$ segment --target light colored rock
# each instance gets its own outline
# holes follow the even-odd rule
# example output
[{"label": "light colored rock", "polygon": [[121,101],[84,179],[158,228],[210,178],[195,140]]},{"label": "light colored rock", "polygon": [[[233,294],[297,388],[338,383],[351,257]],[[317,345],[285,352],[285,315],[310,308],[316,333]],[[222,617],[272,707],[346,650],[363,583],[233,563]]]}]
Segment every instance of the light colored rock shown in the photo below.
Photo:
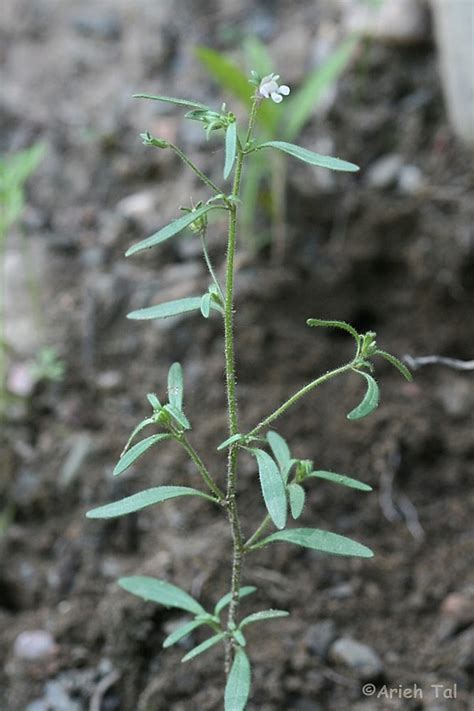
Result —
[{"label": "light colored rock", "polygon": [[472,412],[474,404],[474,394],[471,384],[465,379],[454,376],[453,377],[439,385],[437,389],[437,397],[441,404],[446,414],[455,418],[463,418],[469,416]]},{"label": "light colored rock", "polygon": [[383,671],[383,664],[379,656],[372,648],[349,637],[345,637],[337,640],[330,648],[330,658],[337,663],[343,664],[354,670],[360,679],[374,679],[381,675]]},{"label": "light colored rock", "polygon": [[366,178],[367,183],[370,187],[378,189],[386,189],[394,185],[399,177],[400,171],[402,167],[403,161],[402,157],[398,154],[387,154],[373,162],[367,171]]},{"label": "light colored rock", "polygon": [[416,165],[408,164],[409,165],[404,165],[400,168],[398,176],[398,188],[403,194],[412,195],[420,192],[426,185],[426,179],[421,170]]},{"label": "light colored rock", "polygon": [[155,209],[155,195],[154,191],[144,191],[127,196],[119,201],[116,206],[117,212],[123,216],[128,218],[133,217],[140,217],[149,213]]},{"label": "light colored rock", "polygon": [[48,658],[52,656],[58,651],[58,647],[52,635],[48,632],[44,630],[32,630],[26,631],[19,634],[14,643],[13,651],[15,656],[19,659],[27,661],[40,661]]}]

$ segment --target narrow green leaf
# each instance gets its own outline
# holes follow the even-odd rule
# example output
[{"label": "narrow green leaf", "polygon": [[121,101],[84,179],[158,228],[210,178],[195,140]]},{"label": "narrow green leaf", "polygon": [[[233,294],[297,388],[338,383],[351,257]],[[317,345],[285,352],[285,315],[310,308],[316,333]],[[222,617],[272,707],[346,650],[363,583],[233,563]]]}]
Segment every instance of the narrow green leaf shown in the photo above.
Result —
[{"label": "narrow green leaf", "polygon": [[174,420],[184,429],[187,430],[191,429],[191,426],[187,418],[182,411],[174,407],[169,403],[162,408],[171,415]]},{"label": "narrow green leaf", "polygon": [[144,576],[131,576],[118,579],[119,586],[123,589],[133,594],[146,600],[160,604],[170,608],[182,609],[193,614],[207,614],[203,607],[193,598],[182,589],[165,581],[150,577]]},{"label": "narrow green leaf", "polygon": [[248,106],[251,104],[252,91],[252,87],[244,73],[232,62],[228,59],[223,54],[209,48],[200,46],[196,50],[196,55],[212,77],[218,82],[221,87],[228,90],[236,97]]},{"label": "narrow green leaf", "polygon": [[129,248],[125,254],[127,257],[141,251],[158,245],[176,235],[182,231],[196,220],[204,215],[212,209],[217,209],[221,206],[215,205],[208,205],[206,204],[191,212],[187,212],[183,215],[155,233],[146,239],[136,243]]},{"label": "narrow green leaf", "polygon": [[366,379],[368,385],[366,393],[361,403],[355,408],[347,414],[347,418],[351,420],[360,419],[368,415],[378,407],[379,401],[379,389],[377,384],[373,377],[364,372],[356,371]]},{"label": "narrow green leaf", "polygon": [[238,629],[237,629],[233,631],[232,635],[233,637],[240,647],[245,647],[246,645],[246,641],[244,636],[242,632]]},{"label": "narrow green leaf", "polygon": [[167,383],[168,387],[168,398],[171,405],[178,410],[182,410],[183,400],[183,372],[180,363],[176,362],[171,365],[168,374],[168,379]]},{"label": "narrow green leaf", "polygon": [[224,174],[223,172],[224,179],[227,179],[231,173],[235,161],[237,146],[237,123],[234,121],[227,126],[225,137],[225,157]]},{"label": "narrow green leaf", "polygon": [[240,646],[236,651],[230,672],[227,681],[225,691],[225,711],[244,711],[250,692],[251,678],[251,671],[249,659],[243,649]]},{"label": "narrow green leaf", "polygon": [[128,313],[127,318],[134,320],[139,320],[162,319],[194,311],[200,309],[201,303],[201,297],[189,297],[156,305]]},{"label": "narrow green leaf", "polygon": [[253,69],[261,76],[269,75],[272,71],[272,59],[266,47],[256,35],[250,35],[244,38],[243,46],[246,59],[246,64],[249,73]]},{"label": "narrow green leaf", "polygon": [[274,148],[282,151],[309,164],[338,171],[354,172],[359,170],[358,166],[352,163],[336,158],[319,154],[293,144],[280,141],[269,141],[256,146],[254,150],[259,150],[265,148]]},{"label": "narrow green leaf", "polygon": [[218,451],[222,450],[231,445],[243,439],[244,435],[238,433],[231,436],[218,445],[217,449]]},{"label": "narrow green leaf", "polygon": [[150,404],[154,410],[158,410],[161,409],[161,404],[157,396],[153,393],[149,393],[148,395],[147,393],[147,398]]},{"label": "narrow green leaf", "polygon": [[288,611],[269,609],[253,613],[246,617],[242,620],[239,626],[241,628],[249,624],[255,623],[269,619],[273,619],[277,618],[286,617],[290,614]]},{"label": "narrow green leaf", "polygon": [[162,433],[160,434],[152,435],[139,442],[126,451],[124,455],[120,458],[113,471],[113,475],[116,476],[120,474],[126,470],[153,445],[160,441],[170,439],[170,435],[166,433]]},{"label": "narrow green leaf", "polygon": [[408,381],[412,381],[413,377],[406,365],[397,358],[389,353],[385,351],[377,349],[374,355],[379,355],[385,359],[393,365]]},{"label": "narrow green leaf", "polygon": [[343,321],[333,320],[308,319],[306,323],[312,327],[325,327],[341,329],[346,331],[351,334],[356,341],[357,344],[359,344],[359,335],[355,329],[349,324]]},{"label": "narrow green leaf", "polygon": [[295,139],[316,108],[324,92],[332,86],[348,64],[358,40],[357,38],[351,37],[341,44],[328,58],[324,63],[309,74],[301,87],[285,100],[284,106],[285,112],[285,120],[282,124],[284,138],[291,141]]},{"label": "narrow green leaf", "polygon": [[313,471],[304,478],[321,478],[343,486],[364,491],[372,491],[372,487],[369,485],[356,479],[343,475],[328,471]]},{"label": "narrow green leaf", "polygon": [[197,496],[214,501],[210,496],[196,489],[182,486],[161,486],[142,491],[106,505],[91,510],[86,513],[87,518],[98,519],[112,518],[136,512],[149,506],[174,498],[185,496]]},{"label": "narrow green leaf", "polygon": [[292,483],[287,487],[288,493],[291,513],[294,520],[299,518],[303,510],[305,502],[305,491],[303,487],[296,483]]},{"label": "narrow green leaf", "polygon": [[132,442],[136,435],[146,427],[151,424],[155,424],[155,420],[152,418],[146,418],[140,422],[134,429],[129,437],[125,446],[122,452],[121,457],[123,456],[130,446]]},{"label": "narrow green leaf", "polygon": [[[229,592],[220,599],[217,603],[214,611],[215,615],[219,615],[222,610],[228,605],[229,605],[232,597],[232,594]],[[252,586],[243,586],[239,591],[239,599],[240,599],[256,591],[256,587]]]},{"label": "narrow green leaf", "polygon": [[267,453],[259,449],[255,448],[250,450],[252,454],[256,457],[257,461],[262,492],[267,510],[274,524],[279,529],[285,528],[287,517],[287,497],[285,484],[281,474],[275,462]]},{"label": "narrow green leaf", "polygon": [[202,314],[205,319],[209,318],[211,306],[211,294],[208,292],[202,296],[200,304],[200,309]]},{"label": "narrow green leaf", "polygon": [[366,558],[373,557],[373,552],[367,547],[353,540],[343,536],[319,529],[302,528],[275,532],[275,533],[258,542],[255,547],[260,547],[273,542],[283,541],[322,552],[337,555],[362,557]]},{"label": "narrow green leaf", "polygon": [[203,621],[199,620],[193,620],[181,626],[176,630],[166,637],[163,643],[163,648],[167,648],[173,645],[185,637],[186,637],[195,629],[202,625],[207,624]]},{"label": "narrow green leaf", "polygon": [[209,107],[199,102],[191,100],[158,95],[153,95],[146,93],[140,93],[138,94],[134,94],[132,98],[141,98],[154,100],[163,102],[167,103],[171,103],[180,106],[184,106],[190,108],[205,110],[209,110]]},{"label": "narrow green leaf", "polygon": [[189,652],[182,658],[181,662],[185,662],[189,661],[210,648],[225,638],[225,633],[218,633],[203,642],[197,646]]},{"label": "narrow green leaf", "polygon": [[284,472],[291,458],[291,454],[287,443],[276,431],[269,431],[266,436],[269,445],[282,473]]}]

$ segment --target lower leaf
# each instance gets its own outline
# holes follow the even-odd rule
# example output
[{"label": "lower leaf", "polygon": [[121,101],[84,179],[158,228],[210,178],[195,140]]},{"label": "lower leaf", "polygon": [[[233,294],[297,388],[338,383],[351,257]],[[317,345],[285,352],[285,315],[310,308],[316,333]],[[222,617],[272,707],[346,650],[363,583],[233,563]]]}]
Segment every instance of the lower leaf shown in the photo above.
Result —
[{"label": "lower leaf", "polygon": [[242,648],[237,648],[234,659],[227,681],[225,692],[225,711],[243,711],[247,703],[250,691],[251,679],[251,671],[249,659]]}]

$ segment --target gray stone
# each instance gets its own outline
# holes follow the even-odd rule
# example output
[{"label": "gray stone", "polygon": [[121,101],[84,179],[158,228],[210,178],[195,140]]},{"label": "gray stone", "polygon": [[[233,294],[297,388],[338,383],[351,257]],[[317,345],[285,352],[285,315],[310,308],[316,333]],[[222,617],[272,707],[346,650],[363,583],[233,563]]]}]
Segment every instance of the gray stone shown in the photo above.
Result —
[{"label": "gray stone", "polygon": [[310,626],[304,637],[304,642],[309,651],[313,654],[322,658],[326,657],[330,647],[336,637],[336,626],[333,620],[327,619]]},{"label": "gray stone", "polygon": [[418,193],[426,186],[426,179],[421,170],[415,165],[409,164],[401,167],[398,176],[398,187],[401,192],[407,195],[410,195]]},{"label": "gray stone", "polygon": [[58,648],[52,635],[48,632],[44,630],[29,630],[19,634],[15,640],[13,650],[14,655],[19,659],[27,661],[40,661],[48,658],[52,656],[57,652]]},{"label": "gray stone", "polygon": [[330,648],[330,657],[334,662],[343,664],[353,669],[360,679],[373,679],[379,677],[383,671],[383,665],[382,661],[378,655],[372,648],[349,637],[345,637],[337,640]]},{"label": "gray stone", "polygon": [[403,161],[399,154],[387,154],[374,161],[368,169],[366,179],[369,186],[378,189],[386,189],[392,186],[398,180]]}]

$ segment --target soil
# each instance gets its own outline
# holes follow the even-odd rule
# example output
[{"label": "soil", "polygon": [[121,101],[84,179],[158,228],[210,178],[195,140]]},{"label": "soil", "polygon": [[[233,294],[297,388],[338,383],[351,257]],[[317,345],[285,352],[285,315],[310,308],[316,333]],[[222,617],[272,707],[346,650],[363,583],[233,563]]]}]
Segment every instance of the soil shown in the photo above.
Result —
[{"label": "soil", "polygon": [[[205,291],[208,280],[193,236],[182,236],[143,258],[124,260],[124,249],[174,217],[181,201],[207,196],[185,168],[166,153],[144,148],[136,136],[144,130],[176,140],[219,181],[221,149],[180,118],[178,111],[128,99],[136,91],[181,95],[218,104],[222,97],[193,56],[195,44],[210,44],[237,57],[244,35],[254,30],[268,43],[284,80],[298,84],[325,38],[340,29],[333,4],[309,2],[102,2],[5,0],[0,56],[5,79],[0,90],[0,151],[16,150],[42,139],[48,153],[30,184],[23,228],[35,251],[48,339],[67,365],[61,383],[44,382],[10,408],[3,437],[0,482],[4,523],[0,540],[0,708],[5,711],[152,711],[222,709],[222,651],[216,648],[183,667],[182,653],[204,638],[198,634],[165,652],[161,642],[184,616],[129,596],[114,581],[123,574],[150,573],[184,587],[210,609],[229,586],[230,533],[223,512],[197,500],[172,502],[110,523],[84,519],[87,509],[159,483],[200,484],[192,463],[171,443],[149,454],[128,474],[112,481],[111,471],[131,430],[148,412],[146,392],[164,393],[168,366],[179,359],[185,372],[186,411],[193,425],[191,439],[222,483],[226,458],[215,446],[226,437],[221,324],[218,317],[206,321],[199,316],[148,324],[124,320],[129,310]],[[348,535],[375,549],[371,560],[329,557],[281,543],[256,553],[246,562],[243,581],[259,590],[241,604],[247,612],[269,606],[290,610],[291,617],[249,630],[248,644],[254,670],[250,711],[425,709],[472,709],[474,665],[472,503],[474,393],[471,373],[435,366],[420,368],[410,384],[385,362],[376,363],[383,401],[372,417],[353,423],[345,418],[364,390],[355,375],[331,383],[304,399],[275,425],[299,458],[312,458],[318,467],[359,477],[375,488],[369,495],[324,483],[310,487],[302,523]],[[277,262],[268,246],[258,251],[240,245],[236,283],[238,393],[241,429],[246,430],[312,377],[351,358],[351,337],[305,326],[308,317],[345,319],[361,330],[376,330],[379,346],[399,356],[440,355],[469,360],[473,358],[474,248],[471,156],[451,134],[443,104],[434,47],[428,36],[425,42],[405,45],[363,42],[327,104],[304,128],[299,143],[359,163],[359,175],[328,177],[292,162],[287,189],[288,213],[285,259]],[[239,492],[243,529],[249,533],[264,513],[253,462],[243,454]],[[380,657],[380,668],[367,676],[335,659],[330,642],[350,637],[368,646]],[[13,645],[21,631],[49,630],[56,645],[49,655],[28,662]],[[377,187],[372,166],[389,153],[397,155],[403,168],[416,166],[423,180],[416,187],[398,174]],[[362,685],[373,681],[378,689],[422,689],[423,696],[363,696]],[[210,231],[210,250],[217,265],[224,259],[223,224],[214,222]],[[263,208],[258,217],[263,230],[267,221]]]}]

